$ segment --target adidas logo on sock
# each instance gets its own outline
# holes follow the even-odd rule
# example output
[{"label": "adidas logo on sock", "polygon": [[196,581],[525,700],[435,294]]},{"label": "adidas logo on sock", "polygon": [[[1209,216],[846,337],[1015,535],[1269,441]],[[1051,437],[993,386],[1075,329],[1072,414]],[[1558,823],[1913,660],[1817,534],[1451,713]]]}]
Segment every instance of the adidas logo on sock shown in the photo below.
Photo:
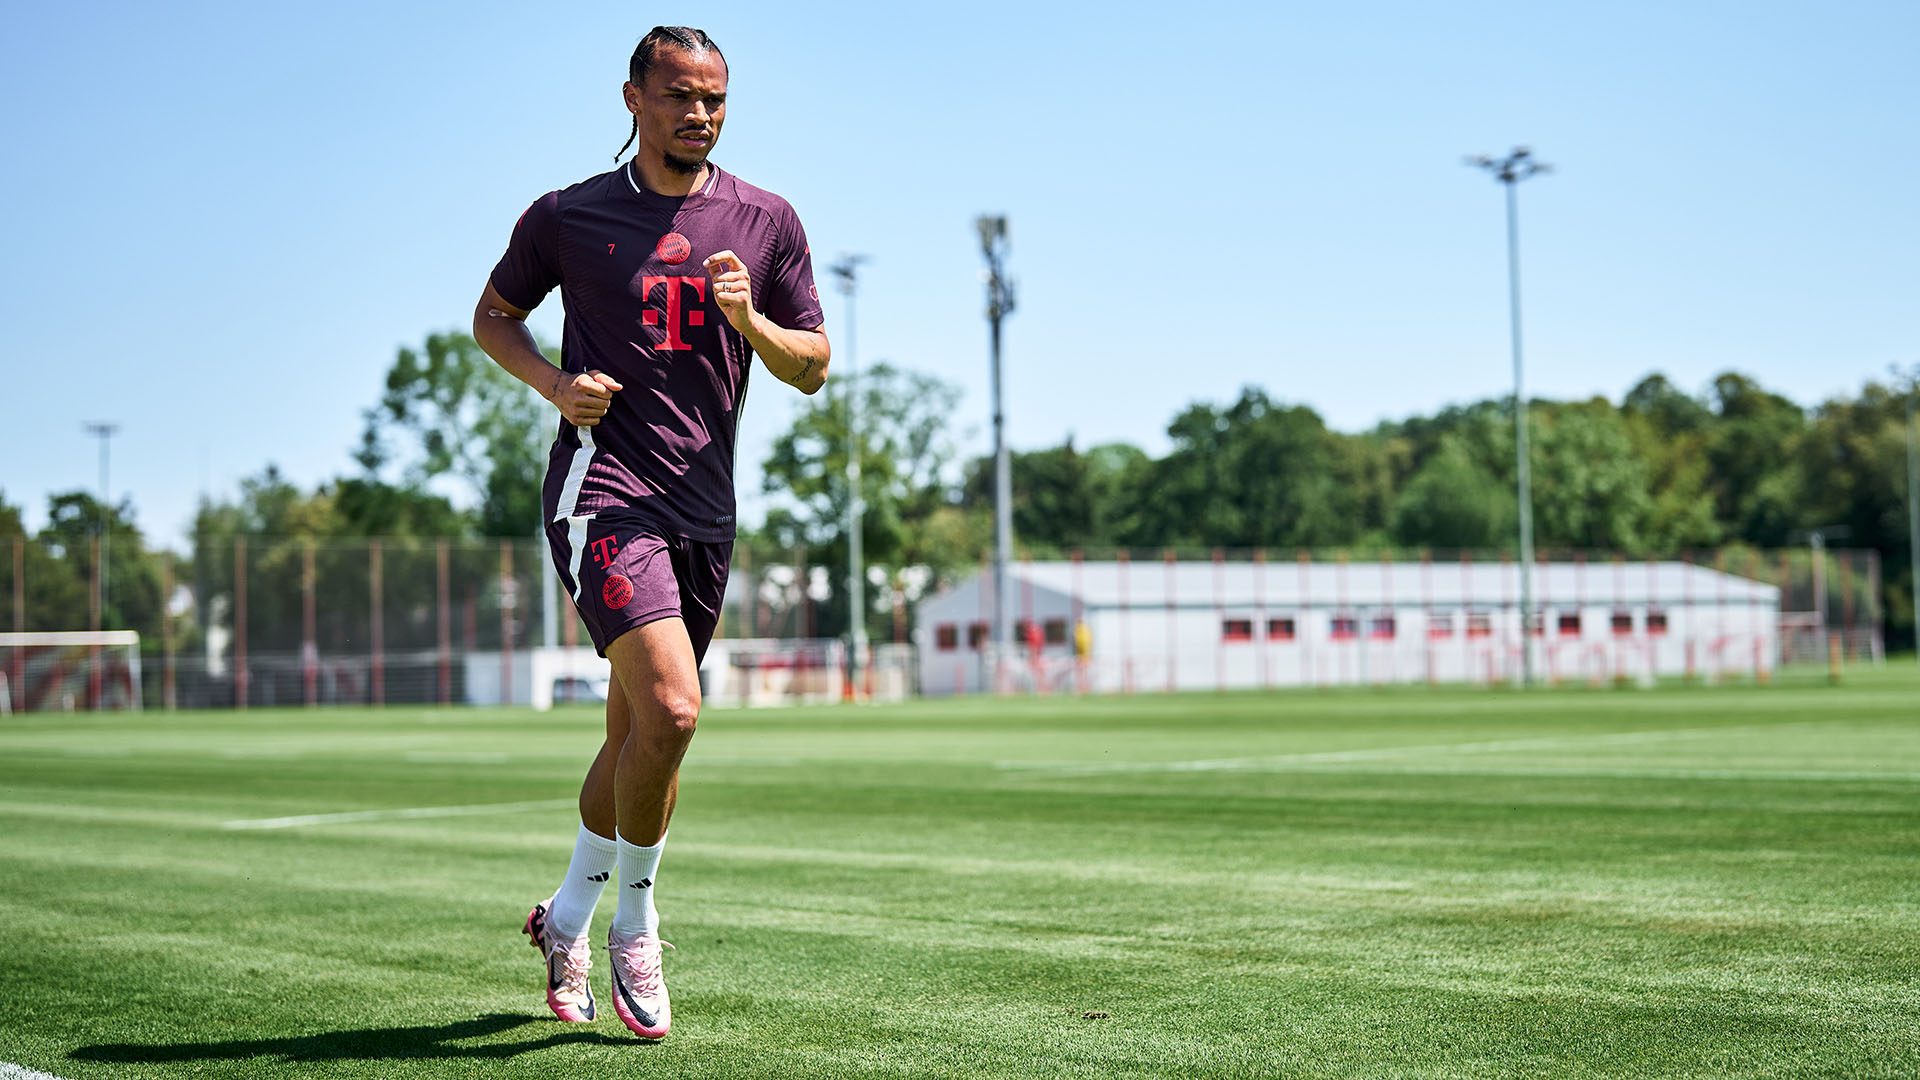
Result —
[{"label": "adidas logo on sock", "polygon": [[598,883],[603,883],[609,880],[610,876],[610,872],[602,872],[588,877],[587,880]]},{"label": "adidas logo on sock", "polygon": [[630,883],[629,887],[639,889],[649,888],[652,884],[650,879],[643,879],[638,882]]}]

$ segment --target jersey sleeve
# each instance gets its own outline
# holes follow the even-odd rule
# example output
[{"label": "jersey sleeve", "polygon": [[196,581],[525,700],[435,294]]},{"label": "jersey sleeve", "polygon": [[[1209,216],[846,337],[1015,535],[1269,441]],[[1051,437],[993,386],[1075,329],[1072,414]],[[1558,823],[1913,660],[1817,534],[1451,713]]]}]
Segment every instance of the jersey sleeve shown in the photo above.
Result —
[{"label": "jersey sleeve", "polygon": [[503,299],[519,308],[530,310],[537,306],[553,288],[561,284],[557,239],[558,215],[558,192],[551,192],[537,200],[525,211],[513,229],[507,249],[492,272],[490,279],[494,289]]},{"label": "jersey sleeve", "polygon": [[772,278],[761,292],[763,311],[776,325],[788,329],[815,330],[825,323],[814,278],[809,245],[798,215],[788,206],[782,205],[775,215],[771,256]]}]

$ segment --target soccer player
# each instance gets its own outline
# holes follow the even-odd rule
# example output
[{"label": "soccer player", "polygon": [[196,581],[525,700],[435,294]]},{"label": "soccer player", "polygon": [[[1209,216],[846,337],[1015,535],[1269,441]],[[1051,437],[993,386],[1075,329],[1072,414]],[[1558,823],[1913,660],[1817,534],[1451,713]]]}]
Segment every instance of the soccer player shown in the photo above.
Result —
[{"label": "soccer player", "polygon": [[[697,670],[720,615],[734,532],[733,468],[737,419],[755,354],[774,377],[811,395],[824,384],[829,354],[805,233],[788,202],[720,170],[707,160],[724,125],[729,68],[706,33],[687,27],[655,27],[639,42],[622,90],[637,153],[621,167],[538,199],[521,217],[474,313],[473,336],[494,361],[549,399],[562,414],[543,489],[543,510],[555,567],[612,672],[604,741],[580,791],[581,826],[565,877],[552,897],[534,907],[523,928],[544,956],[549,1005],[562,1021],[594,1019],[587,929],[609,874],[619,890],[610,935],[613,999],[621,1020],[641,1037],[662,1038],[671,1024],[653,894],[682,762],[702,704]],[[523,319],[557,285],[566,306],[560,368],[540,354]]]}]

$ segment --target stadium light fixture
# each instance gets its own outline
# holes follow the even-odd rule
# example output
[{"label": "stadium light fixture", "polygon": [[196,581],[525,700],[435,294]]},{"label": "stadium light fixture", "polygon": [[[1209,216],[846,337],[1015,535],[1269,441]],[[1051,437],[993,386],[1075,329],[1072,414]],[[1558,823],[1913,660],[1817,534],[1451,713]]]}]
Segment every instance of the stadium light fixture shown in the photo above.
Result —
[{"label": "stadium light fixture", "polygon": [[100,439],[100,518],[98,527],[101,540],[100,593],[101,628],[108,629],[110,566],[111,506],[109,481],[110,471],[110,440],[120,429],[118,422],[94,421],[82,425],[87,433]]},{"label": "stadium light fixture", "polygon": [[1518,146],[1503,159],[1480,154],[1466,158],[1466,164],[1487,171],[1503,184],[1506,194],[1512,356],[1513,360],[1517,487],[1519,522],[1521,605],[1521,646],[1524,685],[1531,687],[1535,682],[1533,651],[1530,638],[1531,621],[1533,617],[1532,582],[1534,559],[1530,482],[1529,427],[1527,401],[1524,393],[1518,252],[1516,187],[1519,182],[1550,171],[1552,167],[1535,159],[1527,146]]},{"label": "stadium light fixture", "polygon": [[847,480],[849,491],[847,515],[849,593],[849,635],[848,684],[857,698],[867,642],[864,614],[864,567],[862,534],[861,437],[855,314],[858,267],[870,258],[860,254],[845,254],[830,268],[847,303],[847,360],[846,391],[848,434]]},{"label": "stadium light fixture", "polygon": [[1015,310],[1015,287],[1005,272],[1005,260],[1010,243],[1007,219],[1004,215],[980,215],[975,222],[987,268],[983,276],[987,289],[987,312],[991,333],[991,382],[994,461],[995,552],[993,573],[994,603],[994,679],[997,688],[999,668],[1012,649],[1011,586],[1007,571],[1012,545],[1010,462],[1005,440],[1001,366],[1002,320]]}]

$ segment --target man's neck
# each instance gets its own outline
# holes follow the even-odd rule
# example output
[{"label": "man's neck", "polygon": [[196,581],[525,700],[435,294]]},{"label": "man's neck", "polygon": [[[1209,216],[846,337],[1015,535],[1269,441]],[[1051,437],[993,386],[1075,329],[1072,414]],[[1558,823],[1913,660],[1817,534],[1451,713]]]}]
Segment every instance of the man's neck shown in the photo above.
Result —
[{"label": "man's neck", "polygon": [[703,162],[694,172],[688,173],[671,169],[658,160],[648,163],[642,153],[633,159],[631,165],[643,187],[657,194],[673,197],[684,197],[699,189],[708,180],[710,166]]}]

